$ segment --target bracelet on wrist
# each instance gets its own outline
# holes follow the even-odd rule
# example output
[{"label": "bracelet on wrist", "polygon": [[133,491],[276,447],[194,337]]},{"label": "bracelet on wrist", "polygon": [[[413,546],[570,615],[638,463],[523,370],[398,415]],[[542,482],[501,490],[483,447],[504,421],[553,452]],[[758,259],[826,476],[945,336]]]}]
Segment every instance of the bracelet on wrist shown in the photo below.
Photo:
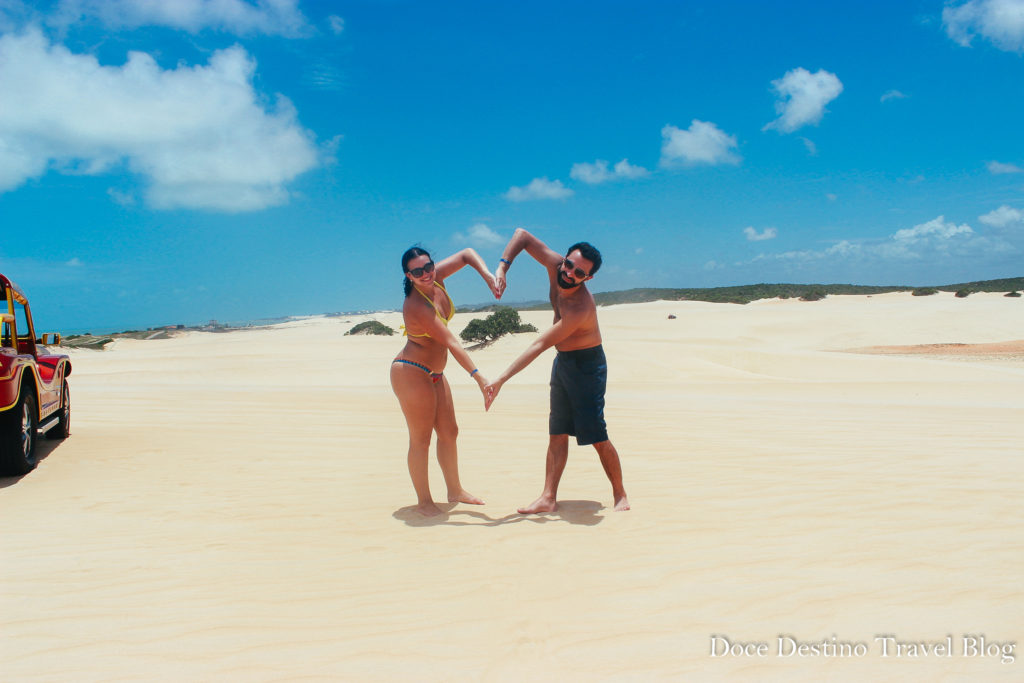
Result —
[{"label": "bracelet on wrist", "polygon": [[512,262],[511,261],[502,257],[503,258],[499,258],[499,261],[506,264],[509,268],[512,264]]},{"label": "bracelet on wrist", "polygon": [[470,377],[473,377],[477,372],[478,374],[479,370],[478,368],[474,368],[469,374],[470,374]]}]

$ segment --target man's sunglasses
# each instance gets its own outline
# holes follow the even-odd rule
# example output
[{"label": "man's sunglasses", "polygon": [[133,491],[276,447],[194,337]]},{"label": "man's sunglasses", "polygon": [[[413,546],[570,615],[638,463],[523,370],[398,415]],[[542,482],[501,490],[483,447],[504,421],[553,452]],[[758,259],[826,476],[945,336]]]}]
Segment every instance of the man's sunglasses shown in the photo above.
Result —
[{"label": "man's sunglasses", "polygon": [[433,262],[429,260],[424,266],[412,269],[408,272],[415,278],[421,278],[424,274],[433,272],[435,267]]},{"label": "man's sunglasses", "polygon": [[563,266],[577,278],[575,279],[583,279],[587,277],[587,275],[581,268],[575,267],[573,262],[567,258],[563,258]]}]

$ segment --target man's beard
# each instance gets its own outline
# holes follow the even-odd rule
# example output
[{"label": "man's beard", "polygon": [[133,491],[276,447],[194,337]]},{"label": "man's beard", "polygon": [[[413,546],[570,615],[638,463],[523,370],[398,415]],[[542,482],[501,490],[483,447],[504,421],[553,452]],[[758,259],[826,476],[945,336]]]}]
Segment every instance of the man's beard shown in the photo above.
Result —
[{"label": "man's beard", "polygon": [[571,289],[576,287],[582,283],[577,283],[571,282],[565,279],[563,271],[558,269],[556,281],[560,288],[565,289]]}]

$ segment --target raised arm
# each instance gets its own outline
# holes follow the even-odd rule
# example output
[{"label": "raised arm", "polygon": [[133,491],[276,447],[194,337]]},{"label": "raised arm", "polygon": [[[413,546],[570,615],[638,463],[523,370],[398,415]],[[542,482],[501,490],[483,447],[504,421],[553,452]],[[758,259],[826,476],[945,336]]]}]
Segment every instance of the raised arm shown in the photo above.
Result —
[{"label": "raised arm", "polygon": [[509,242],[506,246],[495,272],[495,279],[498,291],[503,293],[507,284],[506,274],[515,258],[525,249],[529,254],[549,271],[557,268],[562,261],[562,257],[533,235],[523,228],[517,228]]},{"label": "raised arm", "polygon": [[458,364],[464,368],[476,382],[485,398],[485,409],[489,407],[490,402],[486,400],[488,395],[484,390],[488,380],[477,369],[469,355],[461,345],[459,341],[452,331],[444,325],[432,310],[423,307],[410,315],[417,325],[425,330],[433,340],[437,340],[444,344]]},{"label": "raised arm", "polygon": [[543,352],[567,338],[575,329],[580,322],[574,317],[560,319],[536,338],[519,357],[514,360],[509,366],[496,380],[485,387],[485,405],[487,409],[495,399],[504,383],[525,368]]},{"label": "raised arm", "polygon": [[473,248],[466,248],[440,261],[436,266],[436,279],[442,281],[468,264],[479,273],[495,297],[500,298],[495,282],[495,276],[490,273],[480,255]]}]

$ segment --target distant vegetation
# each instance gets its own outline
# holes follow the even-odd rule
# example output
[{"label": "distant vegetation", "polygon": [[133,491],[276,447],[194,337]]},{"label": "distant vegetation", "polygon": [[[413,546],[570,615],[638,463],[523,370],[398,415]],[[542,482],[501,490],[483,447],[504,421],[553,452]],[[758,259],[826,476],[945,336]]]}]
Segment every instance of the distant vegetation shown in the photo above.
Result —
[{"label": "distant vegetation", "polygon": [[83,348],[97,350],[103,350],[106,345],[114,341],[113,337],[109,336],[95,336],[90,333],[86,333],[82,335],[72,335],[67,337],[63,337],[61,341],[61,346],[72,348]]},{"label": "distant vegetation", "polygon": [[[844,284],[761,284],[708,288],[645,288],[595,293],[594,298],[598,305],[607,305],[648,302],[660,300],[677,301],[696,301],[743,304],[762,299],[779,298],[783,299],[796,298],[812,302],[828,295],[867,295],[897,292],[912,292],[919,297],[941,291],[952,292],[967,290],[974,292],[1008,292],[1024,289],[1024,277],[1014,278],[971,282],[929,287],[895,286],[867,286]],[[550,303],[546,302],[526,302],[514,304],[518,310],[541,310],[550,309]],[[474,312],[493,310],[500,307],[488,305],[483,307],[462,309]]]},{"label": "distant vegetation", "polygon": [[881,287],[838,284],[810,284],[806,285],[790,284],[764,284],[696,289],[637,289],[595,294],[595,301],[600,305],[607,305],[658,300],[687,300],[717,303],[730,303],[743,304],[762,299],[780,298],[785,299],[794,298],[806,301],[817,301],[829,295],[854,295],[877,294],[895,291],[907,291],[910,287]]},{"label": "distant vegetation", "polygon": [[349,335],[375,335],[390,336],[396,333],[394,329],[375,320],[370,320],[357,324],[344,334]]},{"label": "distant vegetation", "polygon": [[[1011,278],[961,283],[932,287],[890,286],[864,286],[845,284],[761,284],[711,288],[643,288],[593,294],[598,305],[651,302],[659,300],[746,304],[760,299],[781,298],[798,298],[805,301],[815,301],[830,295],[866,295],[896,292],[910,292],[915,296],[928,296],[942,291],[955,293],[961,298],[977,292],[1004,292],[1007,297],[1019,298],[1024,287],[1024,277]],[[473,319],[461,334],[464,341],[491,341],[505,334],[537,330],[534,326],[521,323],[517,310],[551,310],[548,302],[531,301],[512,304],[515,308],[493,304],[477,307],[459,307],[462,312],[494,312],[485,320]],[[204,326],[174,325],[102,335],[83,334],[63,337],[61,346],[101,350],[117,338],[147,339],[167,339],[186,331],[227,332],[254,327],[251,323],[243,327],[237,327],[212,320]],[[367,321],[352,328],[347,334],[394,335],[394,330],[376,321]],[[271,325],[279,319],[265,321]]]},{"label": "distant vegetation", "polygon": [[508,307],[499,307],[485,319],[474,319],[469,322],[460,335],[463,340],[469,342],[491,342],[506,334],[525,332],[536,332],[537,328],[530,324],[522,323],[519,314],[515,309]]},{"label": "distant vegetation", "polygon": [[82,348],[102,350],[116,339],[130,339],[147,340],[170,339],[182,332],[198,330],[210,332],[227,332],[238,329],[211,319],[206,325],[191,327],[182,324],[161,326],[144,330],[126,330],[104,335],[94,335],[88,332],[78,335],[72,335],[62,338],[61,346],[73,348]]},{"label": "distant vegetation", "polygon": [[973,291],[969,289],[960,289],[955,292],[955,297],[960,298],[965,298],[969,296]]}]

